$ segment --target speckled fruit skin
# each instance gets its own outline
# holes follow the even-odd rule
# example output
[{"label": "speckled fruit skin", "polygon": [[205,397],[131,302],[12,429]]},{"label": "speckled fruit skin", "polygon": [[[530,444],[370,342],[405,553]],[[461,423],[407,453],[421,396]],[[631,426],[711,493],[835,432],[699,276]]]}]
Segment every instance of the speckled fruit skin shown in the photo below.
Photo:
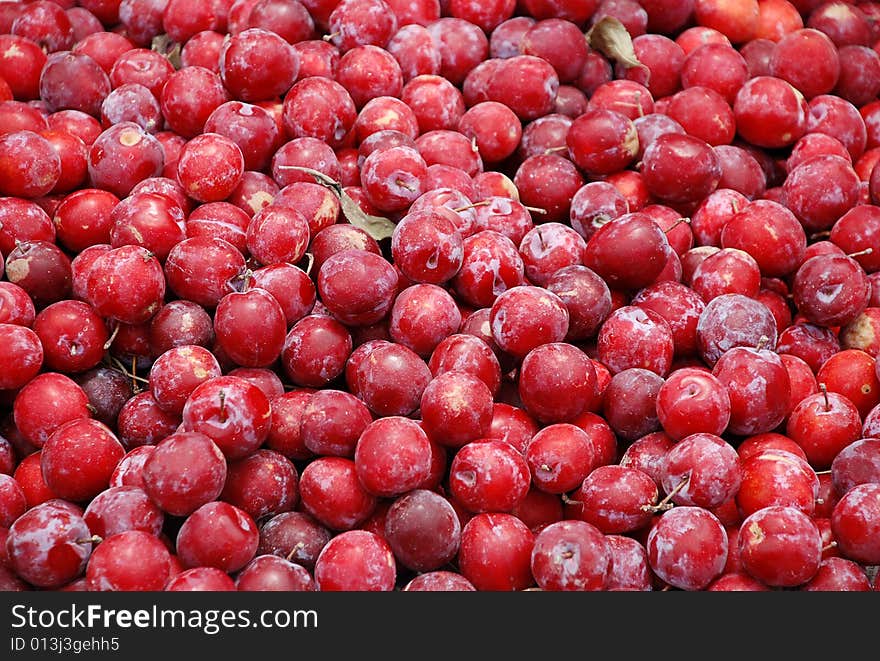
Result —
[{"label": "speckled fruit skin", "polygon": [[237,0],[57,0],[0,3],[0,590],[22,591],[867,591],[880,587],[880,286],[880,3],[807,0]]}]

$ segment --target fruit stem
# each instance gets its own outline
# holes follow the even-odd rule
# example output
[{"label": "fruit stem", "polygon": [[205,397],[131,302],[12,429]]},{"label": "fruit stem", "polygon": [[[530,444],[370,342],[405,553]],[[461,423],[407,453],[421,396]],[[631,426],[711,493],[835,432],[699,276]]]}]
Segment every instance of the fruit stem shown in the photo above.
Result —
[{"label": "fruit stem", "polygon": [[831,408],[828,396],[828,392],[827,387],[825,383],[820,383],[819,388],[822,393],[824,397],[825,405],[825,411],[827,412],[831,410]]},{"label": "fruit stem", "polygon": [[873,248],[870,247],[863,250],[853,253],[847,254],[848,257],[853,258],[870,255],[873,253]]},{"label": "fruit stem", "polygon": [[759,339],[756,347],[756,351],[762,351],[769,341],[769,337],[763,334]]},{"label": "fruit stem", "polygon": [[822,548],[823,553],[827,551],[831,550],[837,547],[838,545],[836,541],[832,541]]},{"label": "fruit stem", "polygon": [[106,351],[110,349],[119,331],[120,326],[117,324],[114,328],[111,334],[108,339],[104,344],[102,348]]},{"label": "fruit stem", "polygon": [[664,234],[667,234],[677,227],[682,224],[690,224],[691,220],[690,218],[684,217],[680,218],[668,228],[664,230]]},{"label": "fruit stem", "polygon": [[226,418],[225,400],[226,396],[225,391],[221,389],[218,396],[220,401],[219,416],[221,422],[226,422],[227,416]]},{"label": "fruit stem", "polygon": [[76,540],[76,544],[87,544],[85,543],[97,544],[101,543],[104,539],[97,535],[93,535],[90,537]]},{"label": "fruit stem", "polygon": [[547,210],[545,209],[540,208],[531,206],[525,206],[524,204],[524,208],[529,211],[533,213],[537,213],[543,215],[547,213]]},{"label": "fruit stem", "polygon": [[303,549],[305,546],[304,542],[300,541],[293,547],[286,557],[287,560],[292,562],[297,552]]},{"label": "fruit stem", "polygon": [[810,241],[813,241],[817,239],[822,239],[830,237],[831,231],[829,230],[813,233],[809,238]]},{"label": "fruit stem", "polygon": [[582,502],[577,500],[572,499],[566,494],[562,492],[561,499],[565,505],[582,505]]},{"label": "fruit stem", "polygon": [[110,356],[111,368],[115,369],[124,375],[132,379],[133,381],[133,388],[136,394],[142,391],[141,390],[137,383],[138,382],[149,384],[149,380],[138,376],[132,372],[129,372],[123,363],[114,357]]},{"label": "fruit stem", "polygon": [[650,511],[655,512],[666,511],[673,508],[674,504],[671,502],[675,495],[683,489],[685,485],[689,482],[690,474],[686,474],[670,493],[665,496],[657,505],[644,505],[640,508],[644,511]]},{"label": "fruit stem", "polygon": [[458,213],[474,208],[484,206],[491,204],[491,200],[484,200],[482,201],[463,206],[451,209],[455,212]]},{"label": "fruit stem", "polygon": [[307,262],[306,266],[303,270],[307,275],[311,275],[311,272],[315,262],[315,258],[313,254],[309,252],[307,252],[304,257],[306,258]]}]

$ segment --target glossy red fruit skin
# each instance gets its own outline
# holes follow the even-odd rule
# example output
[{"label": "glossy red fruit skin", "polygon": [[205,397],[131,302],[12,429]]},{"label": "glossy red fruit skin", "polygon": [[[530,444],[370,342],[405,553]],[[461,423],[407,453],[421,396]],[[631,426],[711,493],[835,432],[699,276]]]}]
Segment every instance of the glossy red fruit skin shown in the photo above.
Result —
[{"label": "glossy red fruit skin", "polygon": [[[722,173],[720,160],[708,143],[694,136],[669,133],[659,137],[647,147],[643,156],[641,171],[646,185],[650,193],[659,199],[674,203],[687,203],[701,200],[714,191],[721,179]],[[686,172],[687,176],[680,176],[680,172]]]},{"label": "glossy red fruit skin", "polygon": [[126,451],[108,426],[90,418],[82,418],[69,421],[52,432],[44,445],[41,460],[42,472],[47,484],[58,496],[74,501],[88,501],[106,488],[113,471]]},{"label": "glossy red fruit skin", "polygon": [[730,416],[730,400],[726,388],[712,375],[697,368],[682,368],[672,372],[661,387],[657,399],[657,410],[658,418],[666,433],[676,440],[680,440],[694,433],[702,432],[719,435],[726,430]]},{"label": "glossy red fruit skin", "polygon": [[735,497],[740,488],[742,479],[741,460],[733,446],[714,434],[698,433],[684,438],[664,455],[661,477],[661,485],[667,494],[676,492],[671,501],[678,505],[690,505],[712,510],[721,506]]},{"label": "glossy red fruit skin", "polygon": [[859,439],[861,435],[861,420],[855,405],[842,395],[831,392],[810,395],[795,406],[791,412],[786,425],[786,434],[803,448],[811,465],[817,470],[825,470],[830,468],[834,459],[843,449]]},{"label": "glossy red fruit skin", "polygon": [[546,493],[557,494],[568,492],[580,485],[587,476],[601,461],[596,453],[590,436],[580,428],[572,424],[560,423],[546,426],[534,435],[525,448],[524,455],[528,463],[534,485],[538,489]]},{"label": "glossy red fruit skin", "polygon": [[158,537],[162,531],[164,520],[164,514],[140,486],[120,486],[109,488],[97,495],[85,509],[83,517],[92,533],[104,538],[128,530],[140,530]]},{"label": "glossy red fruit skin", "polygon": [[364,489],[357,476],[355,463],[351,459],[339,457],[320,457],[310,462],[303,470],[300,477],[300,496],[303,510],[329,529],[336,531],[350,530],[364,523],[376,508],[377,498]]},{"label": "glossy red fruit skin", "polygon": [[808,516],[795,508],[772,506],[757,511],[747,517],[741,524],[738,542],[738,553],[746,571],[766,584],[776,587],[791,587],[803,584],[813,577],[818,570],[821,559],[822,543],[818,528]]},{"label": "glossy red fruit skin", "polygon": [[421,572],[436,570],[451,560],[457,552],[460,544],[461,525],[454,508],[443,496],[428,490],[417,489],[396,499],[389,509],[384,529],[384,535],[392,549],[398,562],[410,569]]},{"label": "glossy red fruit skin", "polygon": [[597,358],[614,374],[630,369],[647,369],[662,377],[666,375],[671,367],[674,351],[674,339],[668,324],[660,315],[650,310],[635,306],[623,306],[609,315],[599,332],[597,342]]},{"label": "glossy red fruit skin", "polygon": [[460,574],[452,571],[437,570],[423,573],[418,575],[405,585],[402,591],[437,591],[441,592],[464,591],[476,591],[476,589],[470,581]]},{"label": "glossy red fruit skin", "polygon": [[880,483],[880,438],[862,438],[843,449],[834,459],[831,465],[831,476],[833,489],[836,494],[844,495],[857,485],[865,483]]},{"label": "glossy red fruit skin", "polygon": [[780,148],[793,144],[803,135],[806,129],[807,104],[802,94],[786,81],[770,76],[756,76],[747,81],[737,93],[733,105],[738,131],[743,138],[753,145],[766,148]]},{"label": "glossy red fruit skin", "polygon": [[[322,301],[339,321],[348,325],[369,325],[382,319],[390,310],[397,287],[397,275],[392,266],[381,257],[365,250],[343,250],[326,260],[319,271],[317,286]],[[359,286],[364,281],[371,281],[374,285],[366,290]]]},{"label": "glossy red fruit skin", "polygon": [[469,511],[474,513],[493,512],[510,512],[526,497],[530,482],[530,474],[529,467],[524,457],[511,446],[503,441],[486,440],[469,443],[457,452],[450,465],[449,487],[451,495]]},{"label": "glossy red fruit skin", "polygon": [[728,539],[725,529],[714,515],[701,508],[678,506],[664,513],[648,535],[646,547],[651,568],[661,579],[673,586],[685,590],[702,590],[722,573],[728,551]]},{"label": "glossy red fruit skin", "polygon": [[656,398],[664,379],[654,372],[643,368],[629,368],[615,374],[611,378],[602,397],[601,411],[606,422],[617,435],[626,441],[633,441],[647,434],[660,430],[660,424],[656,412]]},{"label": "glossy red fruit skin", "polygon": [[[604,589],[611,564],[611,556],[605,536],[594,526],[582,521],[561,521],[549,525],[536,536],[531,556],[531,570],[541,588],[548,591],[595,591]],[[576,558],[574,564],[567,561]]]},{"label": "glossy red fruit skin", "polygon": [[[487,386],[477,377],[467,373],[454,370],[437,375],[427,386],[422,395],[420,407],[422,418],[422,426],[433,441],[447,447],[457,448],[488,434],[492,419],[492,395]],[[465,401],[469,402],[467,408],[460,405]]]},{"label": "glossy red fruit skin", "polygon": [[12,390],[25,387],[40,371],[44,361],[44,351],[38,335],[29,328],[15,324],[5,324],[0,324],[0,337],[9,350],[8,357],[3,360],[3,372],[0,378],[0,388]]},{"label": "glossy red fruit skin", "polygon": [[314,572],[316,585],[319,591],[391,591],[394,586],[397,570],[393,553],[384,538],[374,533],[362,530],[354,530],[341,533],[333,538],[322,550],[317,559]]},{"label": "glossy red fruit skin", "polygon": [[867,306],[870,296],[870,284],[863,269],[854,259],[844,255],[819,255],[806,260],[797,270],[792,285],[792,291],[797,308],[808,321],[828,327],[846,325],[858,317]]},{"label": "glossy red fruit skin", "polygon": [[821,562],[818,570],[812,579],[799,588],[803,591],[871,591],[870,581],[861,565],[853,561],[838,557],[827,557]]},{"label": "glossy red fruit skin", "polygon": [[524,358],[520,370],[518,391],[524,407],[528,412],[541,422],[567,422],[587,409],[595,394],[596,384],[595,370],[589,357],[577,348],[565,343],[548,343],[531,350]]},{"label": "glossy red fruit skin", "polygon": [[171,555],[164,543],[156,537],[145,532],[136,530],[130,530],[113,535],[102,541],[91,555],[86,571],[86,578],[90,590],[123,592],[138,591],[158,591],[164,588],[172,571],[172,562]]},{"label": "glossy red fruit skin", "polygon": [[219,501],[213,501],[202,506],[189,515],[179,530],[176,540],[177,555],[185,567],[212,566],[228,572],[234,572],[245,566],[255,555],[259,540],[259,532],[254,521],[247,513],[232,505]]},{"label": "glossy red fruit skin", "polygon": [[[26,511],[28,505],[24,492],[19,484],[12,476],[5,473],[0,473],[0,527],[7,528]],[[4,548],[0,545],[0,549]]]},{"label": "glossy red fruit skin", "polygon": [[634,160],[639,147],[638,134],[631,120],[627,117],[615,111],[595,107],[575,120],[569,130],[566,139],[570,157],[581,170],[589,176],[606,175],[622,170]]},{"label": "glossy red fruit skin", "polygon": [[80,575],[85,568],[92,549],[91,534],[83,518],[72,510],[44,503],[30,509],[11,525],[5,546],[10,565],[16,574],[33,586],[48,589],[57,589]]},{"label": "glossy red fruit skin", "polygon": [[236,586],[239,591],[287,591],[291,592],[310,591],[315,591],[315,585],[312,576],[304,567],[280,557],[273,555],[256,556],[236,577]]},{"label": "glossy red fruit skin", "polygon": [[282,307],[268,291],[257,287],[241,293],[235,292],[228,294],[218,302],[214,317],[214,328],[216,342],[233,362],[242,367],[269,367],[280,357],[286,337],[286,321]]},{"label": "glossy red fruit skin", "polygon": [[217,498],[220,494],[227,476],[227,465],[221,451],[206,435],[196,432],[179,432],[162,439],[144,462],[142,472],[143,488],[153,501],[164,511],[174,516],[187,516],[201,506]]},{"label": "glossy red fruit skin", "polygon": [[580,510],[578,518],[593,525],[606,534],[619,534],[633,532],[644,528],[649,525],[654,514],[651,507],[656,504],[659,489],[649,475],[635,468],[616,465],[608,465],[596,468],[588,475],[575,493],[573,500],[580,502]]},{"label": "glossy red fruit skin", "polygon": [[[725,352],[714,366],[712,373],[727,387],[731,403],[731,417],[728,429],[732,434],[749,435],[771,431],[781,423],[789,412],[790,396],[790,380],[786,369],[776,354],[763,349],[758,350],[742,347],[734,347]],[[766,387],[763,397],[758,397],[753,388],[757,378],[763,379]]]},{"label": "glossy red fruit skin", "polygon": [[98,257],[89,272],[88,281],[88,297],[91,304],[100,315],[128,324],[138,324],[149,320],[161,306],[165,291],[165,280],[159,260],[144,247],[128,245],[115,248]]},{"label": "glossy red fruit skin", "polygon": [[742,460],[742,478],[740,490],[736,497],[738,507],[743,516],[747,516],[765,507],[774,506],[794,507],[809,515],[814,514],[819,493],[819,480],[814,471],[805,458],[786,450],[768,448]]},{"label": "glossy red fruit skin", "polygon": [[831,520],[831,526],[834,537],[843,556],[860,563],[869,564],[876,563],[880,557],[880,546],[878,532],[880,528],[880,484],[867,483],[855,487],[842,497],[833,510]]},{"label": "glossy red fruit skin", "polygon": [[[666,251],[668,244],[665,234],[649,215],[641,212],[632,212],[620,216],[602,225],[589,239],[583,258],[585,265],[601,276],[611,289],[636,290],[650,285],[662,271],[666,261]],[[642,265],[637,269],[631,268],[634,263]]]},{"label": "glossy red fruit skin", "polygon": [[88,408],[88,397],[80,386],[68,376],[53,372],[45,372],[36,376],[17,392],[13,406],[13,420],[18,431],[26,441],[39,448],[43,447],[52,433],[64,424],[74,420],[91,418],[91,414]]},{"label": "glossy red fruit skin", "polygon": [[480,513],[469,520],[462,530],[461,543],[458,559],[460,572],[480,591],[507,591],[522,590],[534,584],[530,565],[535,536],[520,520],[511,514],[499,513]]},{"label": "glossy red fruit skin", "polygon": [[240,377],[232,376],[221,376],[212,378],[197,386],[189,396],[182,412],[182,431],[199,431],[213,440],[228,459],[236,459],[244,457],[260,446],[267,438],[271,423],[271,411],[268,398],[257,386]]},{"label": "glossy red fruit skin", "polygon": [[431,452],[429,438],[418,424],[405,418],[392,416],[371,422],[361,433],[354,451],[354,462],[359,481],[366,491],[378,497],[397,497],[423,484],[431,473]]}]

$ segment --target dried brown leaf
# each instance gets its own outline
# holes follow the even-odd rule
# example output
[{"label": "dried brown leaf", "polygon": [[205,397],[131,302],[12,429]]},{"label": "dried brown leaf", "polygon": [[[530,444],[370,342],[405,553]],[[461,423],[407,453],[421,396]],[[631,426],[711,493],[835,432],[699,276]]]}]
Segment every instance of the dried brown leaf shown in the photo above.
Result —
[{"label": "dried brown leaf", "polygon": [[634,50],[631,36],[625,27],[617,18],[606,16],[593,25],[585,35],[591,48],[600,52],[607,57],[628,67],[645,67],[637,58]]},{"label": "dried brown leaf", "polygon": [[342,211],[347,220],[353,225],[362,229],[377,241],[391,237],[396,226],[391,220],[383,217],[368,214],[358,205],[356,201],[347,194],[341,184],[324,173],[313,169],[300,166],[280,166],[280,169],[286,169],[300,171],[313,176],[318,183],[330,189],[336,194],[340,201]]}]

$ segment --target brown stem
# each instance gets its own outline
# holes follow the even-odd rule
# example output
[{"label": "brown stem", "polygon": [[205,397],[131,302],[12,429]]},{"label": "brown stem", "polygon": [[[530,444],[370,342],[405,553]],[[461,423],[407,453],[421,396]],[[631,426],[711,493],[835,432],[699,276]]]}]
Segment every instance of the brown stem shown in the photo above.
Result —
[{"label": "brown stem", "polygon": [[220,407],[219,412],[220,422],[226,422],[226,417],[225,400],[226,398],[225,391],[221,389],[219,393]]},{"label": "brown stem", "polygon": [[825,411],[827,412],[831,410],[831,408],[828,396],[828,392],[827,387],[825,383],[819,383],[819,388],[822,393],[824,397],[825,405]]},{"label": "brown stem", "polygon": [[137,385],[137,381],[148,385],[149,380],[138,376],[128,370],[122,362],[116,358],[111,356],[110,359],[111,363],[110,367],[121,373],[129,378],[133,379],[133,388],[136,394],[137,393],[141,392],[141,388]]},{"label": "brown stem", "polygon": [[74,543],[81,544],[87,544],[85,543],[97,544],[101,543],[104,539],[97,535],[93,535],[88,538],[79,539]]},{"label": "brown stem", "polygon": [[830,237],[830,229],[825,231],[821,231],[810,235],[809,238],[810,241],[814,241],[818,239],[824,239]]},{"label": "brown stem", "polygon": [[690,218],[683,217],[678,219],[675,223],[665,230],[664,229],[664,233],[667,234],[677,227],[682,224],[690,224],[691,220]]},{"label": "brown stem", "polygon": [[861,256],[865,256],[873,254],[873,248],[870,247],[863,250],[846,255],[851,258],[855,258]]},{"label": "brown stem", "polygon": [[833,549],[837,547],[838,545],[836,541],[832,541],[821,549],[823,553]]},{"label": "brown stem", "polygon": [[110,349],[119,331],[120,326],[117,324],[114,328],[111,334],[108,339],[103,346],[103,348],[105,351]]},{"label": "brown stem", "polygon": [[770,339],[767,335],[762,335],[759,339],[756,347],[756,351],[760,351],[764,349],[765,346],[769,343]]},{"label": "brown stem", "polygon": [[302,550],[306,545],[301,541],[294,546],[286,557],[287,561],[292,561],[298,551]]},{"label": "brown stem", "polygon": [[243,291],[247,291],[250,285],[250,283],[253,277],[253,271],[250,269],[245,269],[245,270],[241,277],[242,283]]},{"label": "brown stem", "polygon": [[561,494],[561,499],[565,505],[582,505],[581,501],[571,499],[566,493]]},{"label": "brown stem", "polygon": [[543,215],[547,213],[546,209],[539,208],[531,206],[525,206],[524,204],[524,208],[533,213],[537,213]]},{"label": "brown stem", "polygon": [[644,505],[640,508],[644,511],[660,512],[670,510],[673,506],[672,499],[689,482],[690,476],[689,474],[684,476],[671,492],[664,497],[657,505]]},{"label": "brown stem", "polygon": [[490,205],[492,203],[491,200],[484,200],[482,201],[463,206],[452,209],[454,212],[459,213],[473,208]]}]

